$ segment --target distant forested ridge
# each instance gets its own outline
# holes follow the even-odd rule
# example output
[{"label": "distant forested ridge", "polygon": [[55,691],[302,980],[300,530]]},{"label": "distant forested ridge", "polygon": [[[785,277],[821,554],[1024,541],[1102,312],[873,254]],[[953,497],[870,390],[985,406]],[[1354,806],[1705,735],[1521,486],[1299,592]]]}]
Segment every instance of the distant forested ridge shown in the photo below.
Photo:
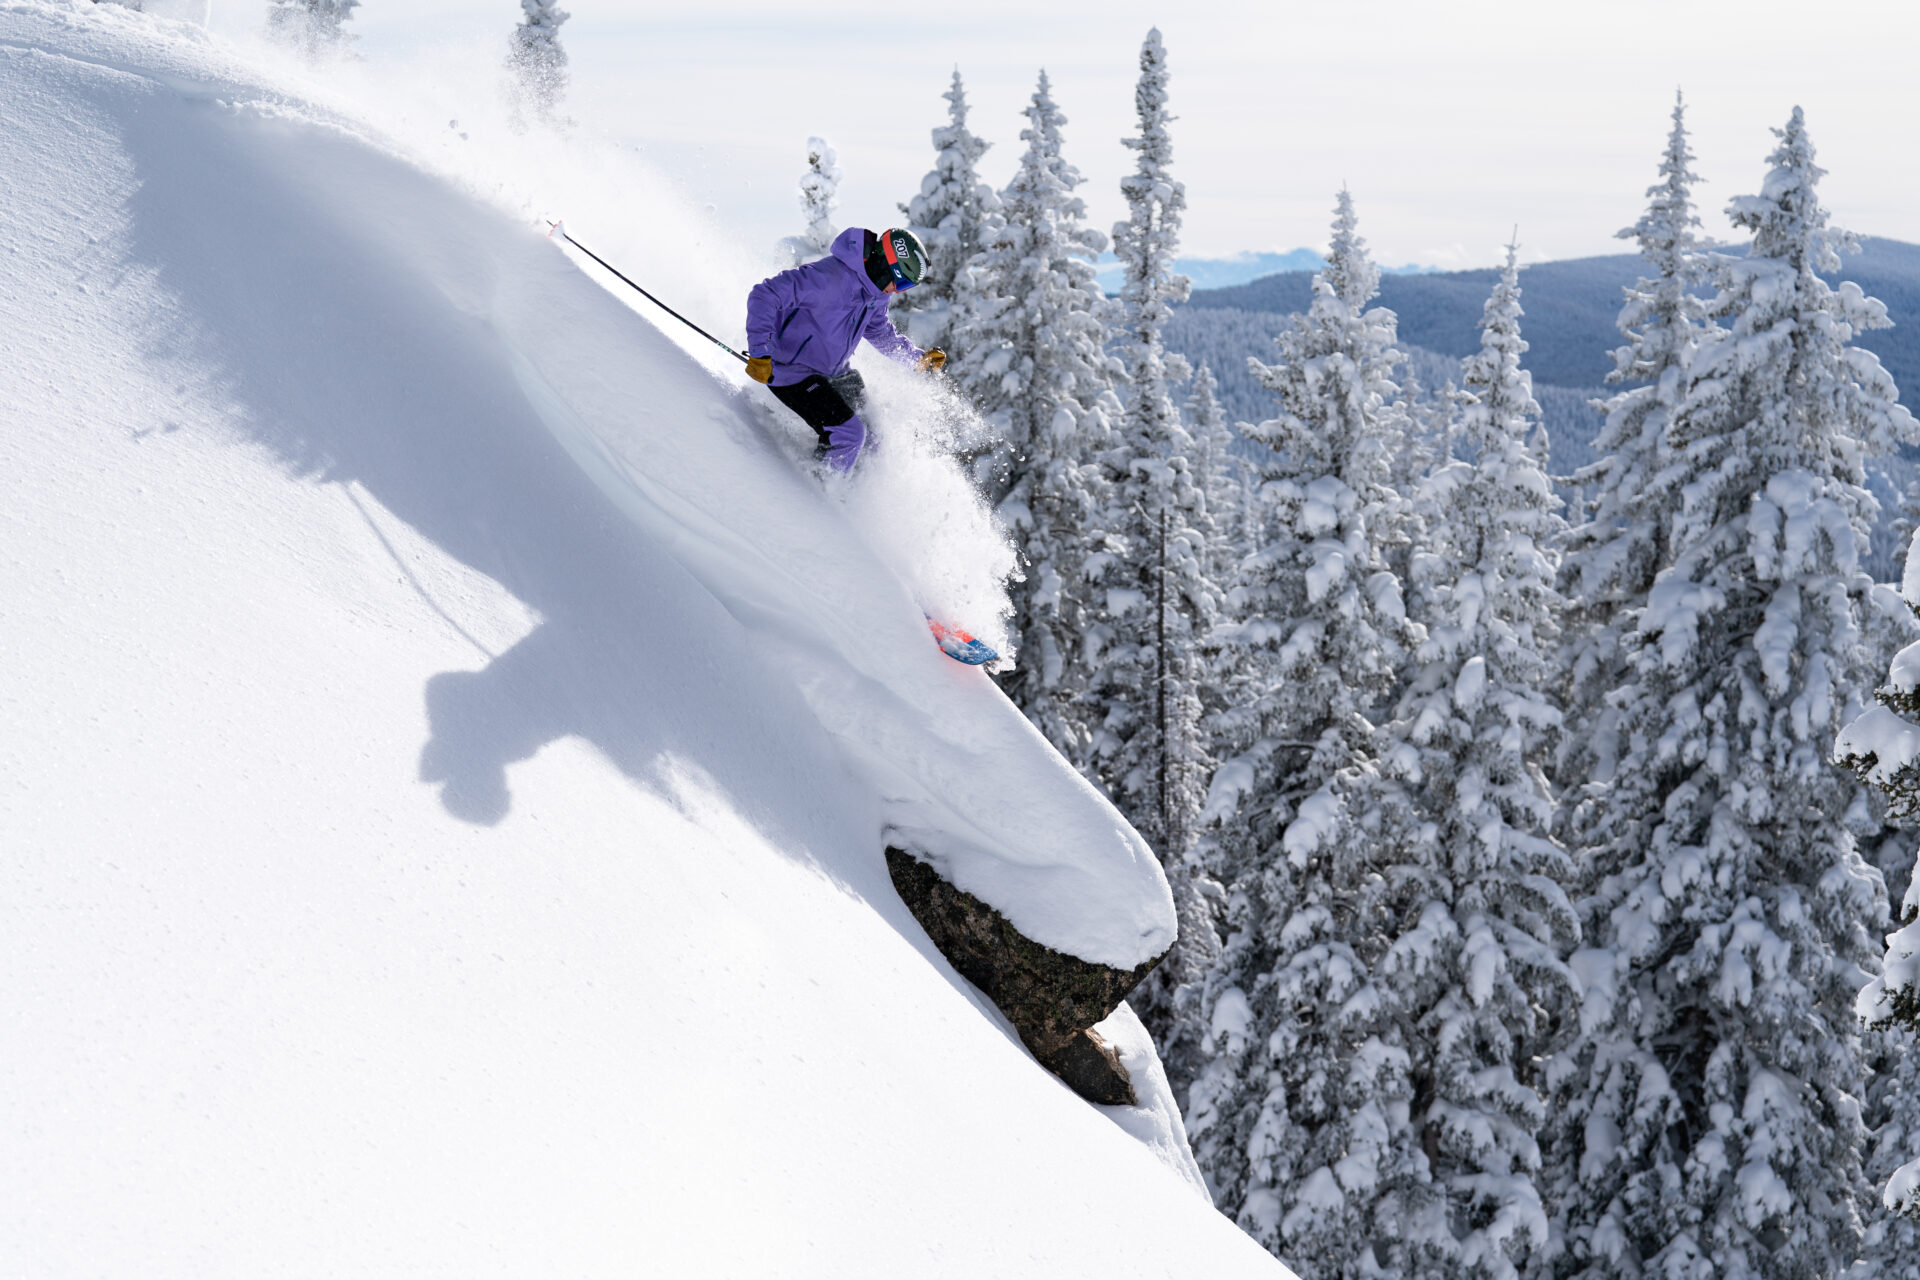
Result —
[{"label": "distant forested ridge", "polygon": [[[1521,269],[1528,350],[1526,363],[1537,385],[1582,388],[1600,386],[1613,365],[1608,353],[1621,342],[1615,326],[1623,292],[1644,270],[1644,260],[1632,253],[1535,264]],[[1499,273],[1489,268],[1445,273],[1382,276],[1377,304],[1395,311],[1404,343],[1458,359],[1476,350],[1481,309]],[[1876,354],[1898,385],[1910,394],[1920,386],[1920,245],[1863,235],[1861,254],[1845,256],[1842,270],[1828,279],[1849,279],[1886,304],[1896,327],[1859,335],[1857,345]],[[1311,301],[1311,272],[1281,273],[1231,288],[1196,289],[1182,312],[1223,310],[1284,315],[1305,310]]]},{"label": "distant forested ridge", "polygon": [[[1618,254],[1536,264],[1521,269],[1527,350],[1525,358],[1550,441],[1549,468],[1563,477],[1595,460],[1591,441],[1603,418],[1588,402],[1612,393],[1604,381],[1620,338],[1616,325],[1623,292],[1646,268],[1638,254]],[[1310,307],[1313,272],[1292,270],[1228,288],[1198,289],[1175,311],[1165,331],[1168,348],[1215,371],[1218,401],[1232,422],[1257,422],[1272,415],[1272,394],[1257,384],[1245,365],[1247,355],[1269,360],[1290,315]],[[1425,274],[1383,274],[1376,304],[1395,311],[1409,371],[1428,393],[1458,376],[1457,361],[1477,348],[1482,307],[1500,272],[1487,269]],[[1862,253],[1847,256],[1830,281],[1849,280],[1886,305],[1895,327],[1856,335],[1854,344],[1876,354],[1910,405],[1920,398],[1920,246],[1881,237],[1861,237]],[[1869,484],[1882,504],[1881,527],[1875,540],[1875,570],[1890,575],[1891,526],[1899,496],[1915,485],[1914,459],[1901,456],[1878,460]],[[1742,254],[1743,245],[1720,250]]]}]

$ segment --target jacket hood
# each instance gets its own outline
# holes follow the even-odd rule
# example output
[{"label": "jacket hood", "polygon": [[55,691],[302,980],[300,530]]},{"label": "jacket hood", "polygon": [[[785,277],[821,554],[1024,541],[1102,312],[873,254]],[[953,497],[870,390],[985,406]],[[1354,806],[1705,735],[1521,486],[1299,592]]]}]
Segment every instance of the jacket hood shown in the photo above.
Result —
[{"label": "jacket hood", "polygon": [[830,255],[847,266],[861,282],[865,289],[876,296],[885,296],[883,290],[874,284],[865,269],[865,237],[871,233],[867,229],[859,227],[848,227],[839,234],[831,244]]}]

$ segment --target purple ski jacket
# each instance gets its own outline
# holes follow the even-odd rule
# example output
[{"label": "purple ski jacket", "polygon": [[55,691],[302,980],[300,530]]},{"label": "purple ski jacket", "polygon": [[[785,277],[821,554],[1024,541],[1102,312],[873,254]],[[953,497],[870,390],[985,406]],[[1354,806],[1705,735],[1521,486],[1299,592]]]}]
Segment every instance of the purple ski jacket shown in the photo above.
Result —
[{"label": "purple ski jacket", "polygon": [[816,374],[830,378],[845,372],[861,337],[892,359],[905,363],[918,360],[924,353],[896,330],[888,315],[889,295],[870,281],[863,264],[866,230],[851,226],[834,239],[829,256],[779,273],[760,282],[748,294],[746,331],[749,355],[773,360],[773,385],[790,385]]}]

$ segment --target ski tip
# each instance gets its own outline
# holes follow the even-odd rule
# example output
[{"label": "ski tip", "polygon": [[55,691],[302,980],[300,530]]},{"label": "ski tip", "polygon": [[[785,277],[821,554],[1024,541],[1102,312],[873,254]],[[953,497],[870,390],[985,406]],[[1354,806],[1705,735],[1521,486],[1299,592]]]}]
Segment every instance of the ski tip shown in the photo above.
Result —
[{"label": "ski tip", "polygon": [[964,631],[933,619],[930,615],[926,615],[930,629],[940,648],[950,658],[963,664],[977,666],[996,660],[999,656],[995,650]]}]

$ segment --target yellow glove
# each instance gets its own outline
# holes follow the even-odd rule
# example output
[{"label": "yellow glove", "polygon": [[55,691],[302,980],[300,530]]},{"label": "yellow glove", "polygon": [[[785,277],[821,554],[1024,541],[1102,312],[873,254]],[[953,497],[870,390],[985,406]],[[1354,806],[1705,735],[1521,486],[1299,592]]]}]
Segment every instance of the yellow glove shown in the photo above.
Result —
[{"label": "yellow glove", "polygon": [[924,352],[916,364],[916,369],[921,372],[936,371],[942,370],[948,357],[942,348],[931,348]]},{"label": "yellow glove", "polygon": [[767,357],[753,357],[746,362],[746,370],[749,377],[760,383],[770,383],[772,376],[772,360]]}]

